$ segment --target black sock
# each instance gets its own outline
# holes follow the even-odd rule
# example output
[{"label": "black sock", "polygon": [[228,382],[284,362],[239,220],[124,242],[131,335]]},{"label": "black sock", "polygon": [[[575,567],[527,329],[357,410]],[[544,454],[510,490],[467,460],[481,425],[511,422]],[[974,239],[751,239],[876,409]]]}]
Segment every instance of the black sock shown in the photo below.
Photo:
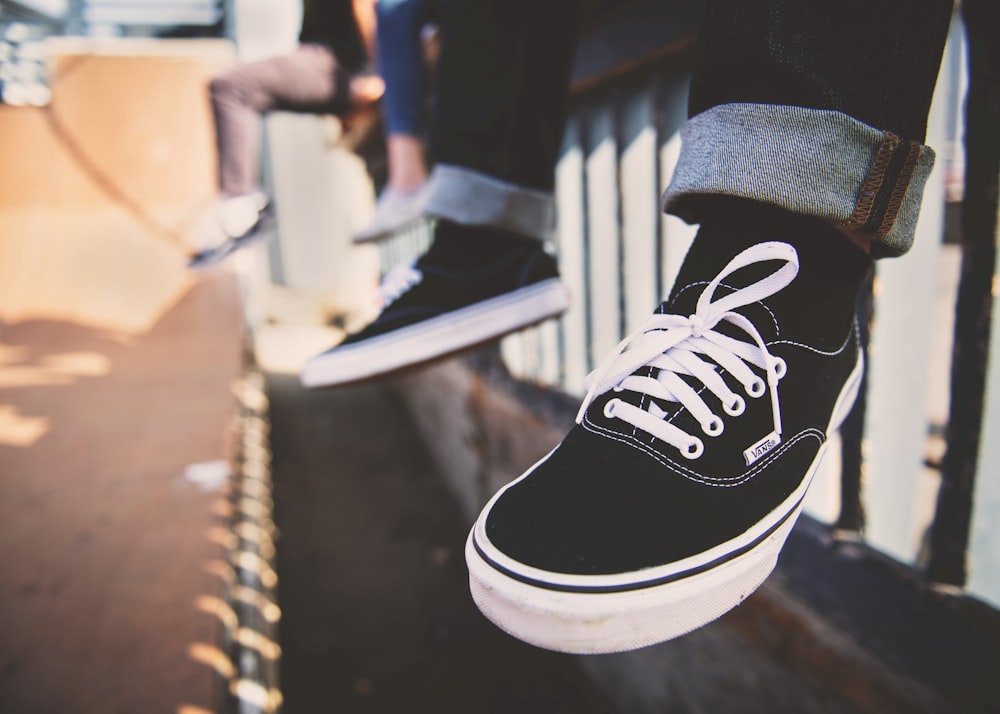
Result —
[{"label": "black sock", "polygon": [[[839,345],[830,343],[841,339],[855,316],[857,297],[873,264],[871,257],[837,230],[818,218],[791,213],[770,205],[736,200],[730,202],[720,202],[718,211],[704,219],[680,270],[671,293],[672,300],[685,285],[712,280],[734,256],[750,246],[766,241],[780,241],[792,245],[798,253],[800,271],[792,283],[766,301],[769,308],[779,316],[783,329],[788,335],[810,340],[813,344],[834,348]],[[748,284],[770,272],[774,268],[765,264],[737,272],[726,282]]]}]

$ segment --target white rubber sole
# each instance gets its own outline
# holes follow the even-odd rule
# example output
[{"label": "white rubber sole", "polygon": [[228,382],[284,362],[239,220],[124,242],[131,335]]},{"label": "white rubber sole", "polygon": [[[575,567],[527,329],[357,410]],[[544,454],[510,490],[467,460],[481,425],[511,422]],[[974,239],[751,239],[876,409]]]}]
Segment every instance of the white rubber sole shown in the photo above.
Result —
[{"label": "white rubber sole", "polygon": [[[775,566],[781,550],[800,513],[805,494],[827,448],[828,441],[822,444],[800,487],[762,521],[736,539],[681,562],[636,572],[602,576],[565,575],[529,568],[506,557],[491,545],[485,531],[486,513],[505,490],[527,476],[531,470],[496,494],[485,509],[467,539],[466,552],[472,597],[484,615],[507,633],[538,647],[574,654],[610,653],[636,649],[675,638],[711,622],[741,603],[763,583]],[[838,429],[854,404],[864,367],[860,358],[836,402],[828,433]]]},{"label": "white rubber sole", "polygon": [[306,361],[299,378],[305,387],[334,386],[371,378],[434,359],[499,337],[561,314],[570,304],[569,291],[557,277],[506,294],[358,343],[337,348]]}]

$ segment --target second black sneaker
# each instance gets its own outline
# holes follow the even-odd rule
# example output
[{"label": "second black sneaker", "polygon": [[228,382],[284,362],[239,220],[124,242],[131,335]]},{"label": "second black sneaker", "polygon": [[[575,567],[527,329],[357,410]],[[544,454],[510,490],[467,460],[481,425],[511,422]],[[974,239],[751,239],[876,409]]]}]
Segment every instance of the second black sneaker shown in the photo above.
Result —
[{"label": "second black sneaker", "polygon": [[439,220],[431,248],[413,264],[397,267],[386,276],[381,287],[383,309],[375,321],[333,348],[308,360],[299,374],[304,387],[333,386],[372,378],[438,358],[505,335],[560,314],[569,306],[569,292],[559,278],[554,258],[546,252],[541,241],[486,227],[466,227]]},{"label": "second black sneaker", "polygon": [[[630,650],[674,638],[714,620],[744,600],[768,576],[797,517],[832,430],[838,429],[853,403],[863,374],[853,309],[857,288],[872,261],[839,234],[841,263],[831,259],[824,240],[812,234],[795,246],[783,241],[730,245],[708,239],[692,248],[672,297],[589,378],[589,389],[572,430],[558,447],[492,498],[473,527],[465,547],[472,595],[480,610],[499,627],[522,640],[548,649],[584,654]],[[710,279],[699,279],[704,267],[736,255]]]}]

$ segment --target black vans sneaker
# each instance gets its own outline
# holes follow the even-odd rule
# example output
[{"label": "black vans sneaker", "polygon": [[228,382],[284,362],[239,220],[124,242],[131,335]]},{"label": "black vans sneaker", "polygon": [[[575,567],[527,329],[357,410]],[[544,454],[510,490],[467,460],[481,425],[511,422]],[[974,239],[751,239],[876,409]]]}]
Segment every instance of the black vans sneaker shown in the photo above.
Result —
[{"label": "black vans sneaker", "polygon": [[440,220],[435,227],[435,238],[429,251],[412,265],[393,269],[382,282],[383,310],[375,321],[360,331],[347,337],[341,344],[307,361],[300,374],[304,387],[332,386],[371,378],[432,360],[505,335],[560,314],[569,306],[569,294],[558,275],[555,262],[539,241],[490,228],[461,226]]},{"label": "black vans sneaker", "polygon": [[[742,602],[769,574],[796,519],[831,432],[841,424],[854,401],[863,374],[852,304],[871,260],[840,235],[845,265],[819,255],[815,243],[764,242],[744,248],[710,281],[684,280],[644,327],[623,342],[614,355],[588,378],[589,390],[572,431],[557,448],[491,499],[471,531],[466,548],[472,596],[483,613],[506,632],[542,648],[584,654],[630,650],[671,639],[708,623]],[[723,246],[696,242],[684,265],[717,261]],[[843,298],[834,306],[830,291]],[[809,254],[799,273],[801,253]]]}]

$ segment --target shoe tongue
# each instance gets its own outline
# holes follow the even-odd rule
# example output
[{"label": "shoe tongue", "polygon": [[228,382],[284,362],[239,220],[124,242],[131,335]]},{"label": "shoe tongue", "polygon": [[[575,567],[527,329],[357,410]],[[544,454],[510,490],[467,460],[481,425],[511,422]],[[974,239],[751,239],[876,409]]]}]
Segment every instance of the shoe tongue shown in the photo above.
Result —
[{"label": "shoe tongue", "polygon": [[[857,296],[872,266],[871,259],[835,229],[816,218],[799,216],[768,207],[736,210],[722,220],[703,223],[683,263],[669,300],[659,307],[658,312],[688,315],[695,312],[697,302],[705,288],[737,254],[755,244],[766,241],[781,241],[792,245],[798,255],[799,271],[790,284],[756,304],[736,309],[751,320],[767,341],[776,337],[775,322],[782,337],[805,340],[817,347],[835,348],[841,344],[854,317]],[[780,267],[778,261],[763,261],[742,268],[726,277],[713,299],[763,279]]]},{"label": "shoe tongue", "polygon": [[[699,281],[684,286],[676,285],[673,299],[661,303],[655,312],[659,314],[670,314],[688,316],[696,313],[699,300],[708,286],[708,281]],[[769,303],[774,301],[772,297],[737,307],[733,311],[746,317],[760,333],[765,341],[776,339],[778,330],[773,311]],[[780,266],[776,261],[768,261],[766,270],[760,270],[758,264],[741,270],[733,275],[734,280],[728,280],[717,286],[711,300],[716,301],[767,276]],[[711,329],[742,341],[750,341],[749,334],[725,320],[721,320]],[[759,275],[748,275],[751,270]]]}]

